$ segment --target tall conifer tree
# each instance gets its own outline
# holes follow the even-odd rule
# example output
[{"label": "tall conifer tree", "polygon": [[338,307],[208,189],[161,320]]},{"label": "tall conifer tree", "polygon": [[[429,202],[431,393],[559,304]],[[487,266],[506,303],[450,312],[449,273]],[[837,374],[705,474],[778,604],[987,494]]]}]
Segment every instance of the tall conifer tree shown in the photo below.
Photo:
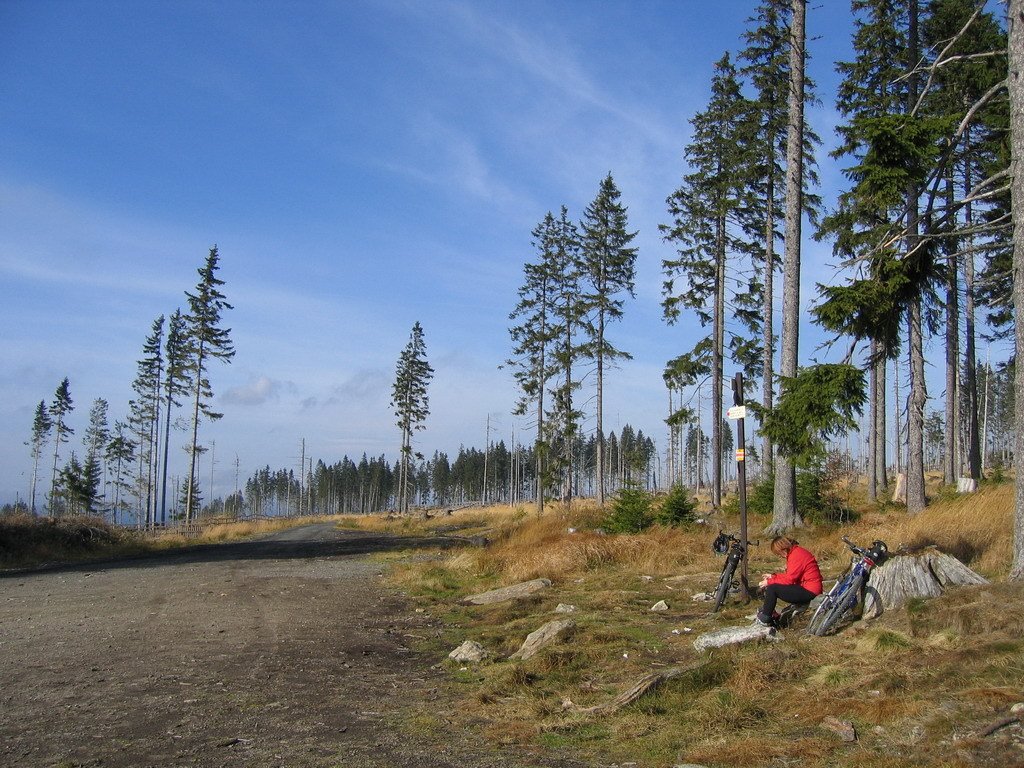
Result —
[{"label": "tall conifer tree", "polygon": [[61,444],[68,442],[68,437],[74,434],[74,430],[67,424],[66,418],[73,409],[73,403],[70,392],[69,379],[65,377],[57,388],[49,409],[49,415],[53,422],[54,428],[54,454],[49,503],[49,513],[51,517],[56,515],[56,496],[58,476],[58,467],[59,451]]},{"label": "tall conifer tree", "polygon": [[225,282],[216,276],[219,266],[219,250],[214,246],[210,250],[204,265],[197,270],[200,278],[194,293],[186,293],[190,309],[186,317],[186,354],[184,366],[190,383],[192,400],[191,433],[189,452],[190,466],[185,497],[185,522],[190,522],[196,514],[196,489],[197,479],[196,466],[198,450],[198,427],[202,416],[213,422],[224,415],[213,411],[209,407],[213,392],[208,377],[209,364],[215,360],[228,364],[236,353],[230,338],[230,329],[221,328],[222,313],[233,308],[220,289]]},{"label": "tall conifer tree", "polygon": [[512,342],[512,356],[505,363],[511,367],[521,395],[516,407],[516,414],[525,415],[533,406],[536,416],[536,436],[534,447],[537,515],[543,515],[547,448],[545,437],[545,395],[549,379],[553,372],[551,348],[557,333],[557,324],[554,317],[557,286],[557,277],[554,263],[556,250],[555,235],[556,223],[552,213],[548,212],[543,220],[532,232],[532,243],[537,253],[537,261],[524,264],[524,278],[518,293],[519,301],[509,316],[510,320],[520,322],[509,329]]},{"label": "tall conifer tree", "polygon": [[182,403],[177,399],[188,394],[192,383],[189,377],[188,356],[187,321],[179,308],[170,317],[164,348],[165,363],[166,367],[163,384],[163,398],[165,413],[165,421],[163,433],[162,468],[160,482],[161,493],[160,508],[160,525],[166,525],[167,501],[167,482],[170,432],[172,427],[172,411]]},{"label": "tall conifer tree", "polygon": [[[692,118],[693,136],[684,153],[692,172],[684,177],[681,187],[666,199],[673,224],[660,226],[664,239],[677,245],[677,258],[664,260],[663,310],[666,321],[674,324],[686,309],[695,312],[702,326],[712,325],[711,338],[700,340],[693,350],[668,362],[667,379],[684,386],[692,385],[709,370],[712,378],[712,505],[721,505],[722,475],[722,432],[723,376],[725,349],[727,261],[749,252],[749,242],[744,238],[747,156],[750,104],[742,95],[731,59],[727,53],[715,66],[708,108]],[[757,324],[756,312],[745,315],[738,313],[749,324]],[[734,302],[740,307],[746,302],[742,300]]]},{"label": "tall conifer tree", "polygon": [[417,320],[412,329],[409,341],[400,356],[396,368],[396,377],[393,387],[391,406],[394,410],[402,436],[397,494],[398,511],[403,513],[408,511],[411,482],[410,475],[413,456],[412,437],[414,432],[425,428],[423,423],[429,414],[428,386],[434,372],[427,360],[423,329]]},{"label": "tall conifer tree", "polygon": [[605,468],[603,424],[603,391],[605,366],[619,359],[631,359],[630,354],[617,348],[607,340],[607,324],[623,317],[624,293],[634,298],[635,266],[638,250],[630,245],[637,233],[628,231],[627,209],[619,202],[621,195],[610,172],[602,181],[596,199],[586,208],[582,224],[582,244],[583,274],[587,287],[582,298],[591,320],[587,327],[589,334],[589,356],[595,360],[597,376],[596,381],[597,493],[598,503],[603,505],[605,498]]},{"label": "tall conifer tree", "polygon": [[36,493],[39,464],[43,450],[53,427],[53,422],[47,410],[45,401],[40,400],[34,415],[31,439],[28,443],[33,461],[30,491],[30,510],[34,516],[36,513]]}]

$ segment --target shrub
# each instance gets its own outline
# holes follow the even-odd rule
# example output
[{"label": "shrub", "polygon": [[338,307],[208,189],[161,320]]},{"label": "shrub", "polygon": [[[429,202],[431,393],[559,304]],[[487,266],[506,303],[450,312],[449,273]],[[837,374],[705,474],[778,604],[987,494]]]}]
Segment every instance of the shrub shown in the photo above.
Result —
[{"label": "shrub", "polygon": [[654,522],[653,507],[653,502],[650,494],[642,489],[633,487],[628,487],[622,489],[615,498],[604,521],[604,529],[610,533],[639,533],[651,526]]},{"label": "shrub", "polygon": [[655,514],[655,520],[660,524],[673,527],[677,527],[695,522],[696,516],[697,500],[689,495],[689,491],[681,485],[675,485],[671,489]]},{"label": "shrub", "polygon": [[[834,489],[834,482],[828,468],[818,468],[811,470],[798,470],[796,477],[796,499],[797,509],[803,520],[807,523],[818,525],[831,525],[853,522],[856,518],[855,512],[845,505]],[[774,505],[774,476],[771,475],[754,486],[748,497],[748,511],[754,514],[771,516]]]}]

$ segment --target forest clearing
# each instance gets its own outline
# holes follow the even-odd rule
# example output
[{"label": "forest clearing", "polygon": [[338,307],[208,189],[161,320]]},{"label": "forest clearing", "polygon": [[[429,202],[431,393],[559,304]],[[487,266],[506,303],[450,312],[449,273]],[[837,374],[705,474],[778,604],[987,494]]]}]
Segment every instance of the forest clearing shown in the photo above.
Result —
[{"label": "forest clearing", "polygon": [[[4,762],[20,765],[187,765],[620,766],[860,765],[875,757],[892,766],[1018,765],[1024,758],[1024,735],[1009,708],[1024,701],[1024,591],[1006,580],[1013,554],[1007,537],[1013,487],[1007,482],[934,503],[923,516],[854,502],[855,519],[847,524],[808,527],[796,535],[818,555],[827,581],[846,567],[841,534],[860,541],[879,537],[908,548],[934,543],[992,581],[989,586],[961,588],[852,625],[834,637],[806,638],[800,625],[782,631],[780,642],[697,653],[692,641],[700,632],[747,623],[754,608],[733,595],[718,615],[691,597],[713,587],[721,561],[709,548],[719,522],[728,530],[733,518],[625,534],[600,533],[608,515],[585,501],[543,515],[507,506],[459,510],[430,517],[356,516],[302,525],[241,542],[168,549],[152,557],[4,574],[1,630]],[[505,660],[561,604],[574,606],[572,635],[525,661]],[[474,607],[459,602],[468,594],[533,578],[550,579],[551,587],[516,602]],[[646,674],[671,668],[685,671],[630,705],[606,715],[585,711],[607,703]],[[464,640],[478,641],[492,656],[480,664],[454,663],[446,655]],[[762,545],[752,549],[752,572],[779,566]],[[850,725],[856,741],[844,742],[827,724]],[[668,611],[649,610],[663,599]]]}]

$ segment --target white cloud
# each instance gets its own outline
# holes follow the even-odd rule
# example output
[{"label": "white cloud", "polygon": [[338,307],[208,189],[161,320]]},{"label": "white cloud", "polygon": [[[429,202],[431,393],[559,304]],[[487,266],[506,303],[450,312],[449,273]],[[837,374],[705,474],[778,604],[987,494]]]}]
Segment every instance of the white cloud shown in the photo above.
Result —
[{"label": "white cloud", "polygon": [[249,406],[261,405],[270,400],[278,400],[282,391],[293,393],[297,390],[292,382],[281,382],[273,380],[265,376],[252,379],[248,384],[228,389],[223,396],[223,402],[227,404]]}]

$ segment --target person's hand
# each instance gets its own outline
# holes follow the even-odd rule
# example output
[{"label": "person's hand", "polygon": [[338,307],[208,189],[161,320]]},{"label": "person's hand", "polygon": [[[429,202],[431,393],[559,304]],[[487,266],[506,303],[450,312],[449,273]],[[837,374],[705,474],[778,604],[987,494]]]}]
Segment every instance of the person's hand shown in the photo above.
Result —
[{"label": "person's hand", "polygon": [[768,580],[769,576],[767,574],[763,574],[758,586],[761,589],[765,589],[768,584]]}]

